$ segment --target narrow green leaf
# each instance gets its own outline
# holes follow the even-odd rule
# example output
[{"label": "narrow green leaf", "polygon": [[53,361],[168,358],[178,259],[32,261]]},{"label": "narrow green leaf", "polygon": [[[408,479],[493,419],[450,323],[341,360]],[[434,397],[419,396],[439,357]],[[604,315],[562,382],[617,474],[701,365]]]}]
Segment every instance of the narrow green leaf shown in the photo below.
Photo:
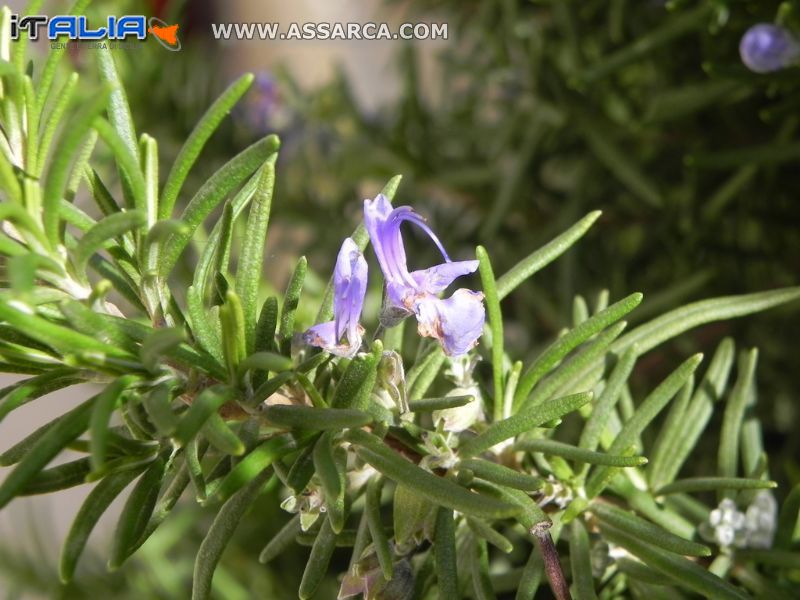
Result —
[{"label": "narrow green leaf", "polygon": [[382,343],[376,339],[370,353],[363,353],[356,356],[346,368],[341,380],[336,388],[332,402],[333,408],[349,408],[364,411],[369,407],[371,394],[377,378],[377,368],[382,356]]},{"label": "narrow green leaf", "polygon": [[108,110],[109,120],[130,153],[136,159],[137,165],[140,161],[139,150],[137,142],[138,137],[135,130],[124,87],[118,73],[112,52],[100,49],[97,53],[99,71],[101,80],[105,82],[112,91],[108,99]]},{"label": "narrow green leaf", "polygon": [[314,431],[329,430],[337,430],[362,427],[372,422],[372,416],[362,410],[341,408],[319,408],[301,405],[287,405],[275,404],[264,408],[263,413],[267,421],[274,426]]},{"label": "narrow green leaf", "polygon": [[278,301],[274,296],[270,296],[263,303],[256,328],[255,348],[256,352],[275,352],[275,338],[278,319]]},{"label": "narrow green leaf", "polygon": [[[324,517],[322,526],[312,547],[311,553],[306,564],[298,593],[300,600],[309,600],[313,596],[327,572],[333,552],[336,546],[337,535],[333,531],[329,519]],[[193,596],[193,600],[199,600]]]},{"label": "narrow green leaf", "polygon": [[365,511],[367,515],[367,520],[370,533],[384,579],[389,582],[393,576],[393,566],[392,553],[388,538],[382,522],[380,506],[381,502],[381,494],[383,486],[383,478],[373,477],[367,486]]},{"label": "narrow green leaf", "polygon": [[701,492],[726,490],[771,489],[777,487],[777,483],[773,481],[758,479],[741,478],[731,477],[695,477],[675,481],[656,490],[655,495],[659,496],[668,494]]},{"label": "narrow green leaf", "polygon": [[214,447],[221,452],[233,456],[241,456],[246,450],[244,443],[240,438],[225,422],[218,414],[212,414],[205,423],[202,429],[202,434],[210,443]]},{"label": "narrow green leaf", "polygon": [[250,211],[239,257],[236,278],[236,291],[241,299],[244,318],[245,339],[248,352],[254,351],[256,333],[258,292],[262,276],[263,257],[271,208],[275,178],[275,163],[278,153],[272,153],[262,168],[259,182],[250,205]]},{"label": "narrow green leaf", "polygon": [[601,211],[592,211],[571,227],[541,248],[530,254],[497,280],[497,291],[498,299],[501,300],[534,274],[552,262],[567,250],[584,235],[601,215]]},{"label": "narrow green leaf", "polygon": [[96,116],[102,111],[109,96],[108,90],[104,89],[95,94],[78,112],[70,121],[70,126],[62,131],[58,146],[59,151],[55,154],[48,170],[44,185],[42,212],[45,233],[51,245],[55,247],[59,241],[59,205],[64,193],[69,176],[69,168],[82,142],[93,126]]},{"label": "narrow green leaf", "polygon": [[71,73],[60,90],[54,105],[50,112],[42,130],[39,141],[38,160],[33,172],[36,176],[41,177],[55,132],[61,122],[64,114],[72,99],[79,77],[77,73]]},{"label": "narrow green leaf", "polygon": [[92,124],[97,133],[111,151],[119,168],[124,193],[126,189],[130,190],[129,194],[132,198],[132,207],[146,214],[146,183],[140,165],[140,161],[137,147],[135,153],[131,151],[117,130],[104,119],[96,116]]},{"label": "narrow green leaf", "polygon": [[686,540],[657,525],[651,523],[637,516],[633,513],[626,511],[604,502],[595,502],[590,505],[590,509],[600,520],[602,526],[609,524],[640,540],[654,545],[664,550],[682,555],[704,557],[711,556],[711,550],[707,546]]},{"label": "narrow green leaf", "polygon": [[612,371],[597,401],[592,408],[592,412],[581,434],[579,446],[592,451],[598,447],[601,435],[620,396],[623,387],[627,381],[633,369],[637,355],[637,349],[635,345],[626,350],[620,358]]},{"label": "narrow green leaf", "polygon": [[322,485],[329,519],[334,533],[339,534],[343,530],[345,522],[345,507],[346,473],[334,456],[335,449],[331,432],[325,432],[319,438],[314,446],[313,455],[313,462],[316,474]]},{"label": "narrow green leaf", "polygon": [[602,371],[595,372],[588,376],[580,379],[574,377],[578,373],[583,372],[586,365],[594,363],[598,357],[607,355],[608,347],[627,327],[627,321],[621,321],[612,325],[591,339],[569,359],[557,366],[553,373],[538,384],[534,389],[527,402],[532,405],[536,405],[550,398],[593,389],[597,382],[602,377]]},{"label": "narrow green leaf", "polygon": [[202,347],[217,360],[222,362],[224,359],[219,330],[219,325],[215,328],[212,322],[213,317],[203,303],[202,290],[192,284],[187,290],[187,307],[191,330],[193,335]]},{"label": "narrow green leaf", "polygon": [[713,413],[713,406],[722,396],[726,387],[734,357],[734,347],[731,338],[726,338],[720,343],[704,376],[693,395],[681,421],[681,426],[671,438],[669,443],[665,442],[663,453],[654,456],[648,468],[650,485],[654,490],[673,481],[691,452],[697,443]]},{"label": "narrow green leaf", "polygon": [[216,385],[202,391],[199,395],[195,397],[191,405],[176,426],[175,439],[183,446],[197,434],[211,415],[216,413],[226,402],[234,399],[234,390],[224,385]]},{"label": "narrow green leaf", "polygon": [[[648,395],[638,408],[632,417],[625,423],[608,450],[609,454],[619,454],[635,445],[642,432],[675,395],[694,372],[702,359],[702,354],[696,354],[685,361]],[[590,477],[586,485],[587,497],[592,498],[601,492],[611,467],[602,466],[595,470]]]},{"label": "narrow green leaf", "polygon": [[498,485],[475,479],[469,484],[472,488],[485,492],[501,501],[518,507],[518,511],[514,518],[529,534],[535,536],[552,526],[552,521],[527,492],[503,485]]},{"label": "narrow green leaf", "polygon": [[677,584],[704,597],[726,600],[746,600],[749,596],[728,582],[711,573],[693,561],[653,546],[617,528],[606,525],[604,529],[604,534],[608,540],[621,546],[639,558],[647,565],[670,578]]},{"label": "narrow green leaf", "polygon": [[757,348],[740,352],[737,367],[738,372],[737,379],[728,399],[724,414],[718,454],[718,475],[722,478],[732,478],[737,475],[739,460],[739,447],[741,430],[745,412],[752,390],[758,356]]},{"label": "narrow green leaf", "polygon": [[534,546],[524,567],[518,585],[515,600],[534,600],[537,591],[542,578],[544,568],[544,564],[538,549]]},{"label": "narrow green leaf", "polygon": [[112,502],[140,473],[142,469],[132,469],[108,475],[101,480],[83,502],[72,524],[62,547],[59,565],[59,575],[62,582],[67,583],[72,580],[77,563],[86,545],[89,536],[100,518]]},{"label": "narrow green leaf", "polygon": [[471,559],[471,570],[474,596],[476,600],[494,600],[496,596],[492,586],[489,574],[489,569],[488,552],[486,542],[480,538],[475,538],[475,543],[469,545],[474,546]]},{"label": "narrow green leaf", "polygon": [[543,483],[540,478],[518,471],[502,465],[485,460],[479,459],[466,459],[459,462],[459,469],[469,469],[475,476],[493,483],[525,491],[534,491],[540,489]]},{"label": "narrow green leaf", "polygon": [[222,482],[216,489],[210,500],[214,502],[224,502],[244,487],[267,471],[274,461],[297,449],[297,444],[290,436],[276,436],[262,443],[247,455],[227,474]]},{"label": "narrow green leaf", "polygon": [[90,425],[90,437],[91,459],[93,471],[101,469],[105,463],[110,432],[109,423],[111,416],[125,390],[139,380],[137,375],[128,375],[117,378],[95,397],[94,407],[91,414]]},{"label": "narrow green leaf", "polygon": [[157,141],[147,134],[143,134],[141,140],[141,150],[144,156],[143,161],[144,165],[143,172],[145,183],[145,201],[144,208],[147,219],[147,226],[149,231],[156,223],[158,219],[159,183],[159,173],[158,150]]},{"label": "narrow green leaf", "polygon": [[240,362],[247,356],[244,326],[244,316],[240,299],[233,290],[227,290],[225,297],[225,303],[219,308],[223,354],[232,378],[236,375]]},{"label": "narrow green leaf", "polygon": [[411,463],[384,445],[379,438],[360,430],[350,430],[345,437],[359,446],[357,452],[359,456],[387,477],[412,489],[432,502],[465,513],[481,517],[500,518],[513,515],[520,511],[517,507],[477,494],[470,492],[449,480],[437,476]]},{"label": "narrow green leaf", "polygon": [[418,370],[416,365],[410,370],[406,381],[408,392],[408,397],[410,402],[416,401],[424,396],[438,375],[447,358],[440,347],[437,343],[431,353],[426,356],[419,364],[420,368]]},{"label": "narrow green leaf", "polygon": [[198,502],[205,502],[207,495],[207,489],[201,461],[209,446],[206,440],[199,440],[196,436],[185,446],[184,451],[185,461],[189,477],[195,489],[195,495]]},{"label": "narrow green leaf", "polygon": [[208,179],[191,200],[179,219],[187,225],[186,233],[173,236],[164,249],[160,264],[160,275],[166,279],[197,228],[223,199],[238,187],[260,167],[262,166],[267,157],[277,151],[279,144],[277,137],[269,136],[252,145],[233,158]]},{"label": "narrow green leaf", "polygon": [[515,397],[514,404],[523,408],[527,406],[526,400],[537,383],[545,375],[565,356],[576,347],[590,338],[616,322],[639,305],[643,296],[639,293],[635,293],[612,305],[594,316],[556,340],[545,350],[537,358],[523,374],[518,385]]},{"label": "narrow green leaf", "polygon": [[258,559],[260,563],[267,564],[279,556],[293,543],[295,538],[301,532],[300,521],[300,514],[298,513],[289,520],[280,531],[273,536],[261,552]]},{"label": "narrow green leaf", "polygon": [[513,544],[504,536],[495,530],[483,520],[467,517],[466,521],[469,527],[475,535],[481,538],[507,555],[512,552],[514,548]]},{"label": "narrow green leaf", "polygon": [[91,256],[101,248],[106,241],[118,237],[127,232],[136,230],[144,225],[146,219],[144,214],[138,211],[129,211],[114,214],[104,218],[82,236],[72,254],[73,263],[76,271],[80,276],[85,277],[86,267]]},{"label": "narrow green leaf", "polygon": [[165,472],[166,462],[163,458],[157,458],[147,469],[135,485],[122,510],[114,534],[107,567],[111,570],[119,568],[135,549],[135,544],[144,531],[153,512]]},{"label": "narrow green leaf", "polygon": [[281,343],[281,350],[286,351],[293,335],[294,331],[295,315],[298,305],[307,270],[307,260],[305,256],[302,256],[297,263],[287,286],[281,311],[278,333],[278,338]]},{"label": "narrow green leaf", "polygon": [[252,84],[254,76],[248,73],[243,75],[231,84],[209,108],[200,119],[183,145],[174,162],[163,189],[161,202],[158,215],[160,219],[165,219],[170,217],[183,184],[188,174],[208,140],[218,127],[221,122]]},{"label": "narrow green leaf", "polygon": [[[683,434],[687,410],[695,388],[695,379],[693,375],[686,382],[673,403],[661,428],[650,452],[651,463],[663,463],[666,454],[670,452],[669,446],[675,443],[678,438]],[[649,471],[647,475],[652,476],[653,471]]]},{"label": "narrow green leaf", "polygon": [[449,396],[434,398],[422,398],[410,401],[409,405],[411,412],[429,412],[464,406],[471,402],[475,401],[475,397],[470,395],[457,395],[455,396]]},{"label": "narrow green leaf", "polygon": [[61,389],[80,383],[85,380],[79,374],[71,369],[55,369],[17,383],[0,390],[0,422],[15,409],[25,404],[52,392]]},{"label": "narrow green leaf", "polygon": [[573,584],[573,592],[576,598],[588,600],[596,598],[591,561],[589,537],[585,527],[580,519],[576,519],[571,525],[569,542],[570,560]]},{"label": "narrow green leaf", "polygon": [[40,471],[23,489],[19,494],[25,496],[51,493],[84,484],[91,469],[91,462],[89,458],[82,458],[74,461],[67,462],[51,468]]},{"label": "narrow green leaf", "polygon": [[[94,406],[95,398],[93,397],[53,421],[10,449],[0,457],[0,466],[12,464],[11,459],[16,458],[19,462],[13,471],[9,473],[0,485],[0,508],[5,506],[64,448],[87,430],[91,412]],[[14,455],[21,450],[24,454],[18,457]]]},{"label": "narrow green leaf", "polygon": [[[286,484],[297,494],[303,493],[314,474],[315,470],[313,459],[313,455],[314,443],[311,443],[303,448],[294,461],[286,477]],[[316,442],[316,438],[312,438],[312,442]]]},{"label": "narrow green leaf", "polygon": [[477,455],[487,450],[496,444],[537,427],[541,426],[581,407],[592,399],[592,393],[585,392],[551,400],[529,409],[525,409],[508,418],[493,424],[479,435],[464,442],[459,451],[460,456],[464,458]]},{"label": "narrow green leaf", "polygon": [[280,372],[292,369],[293,365],[291,358],[273,352],[263,351],[259,351],[249,356],[239,364],[239,370],[240,377],[249,370],[262,371]]},{"label": "narrow green leaf", "polygon": [[619,467],[630,467],[641,466],[647,463],[647,459],[642,456],[635,456],[615,455],[592,451],[572,445],[549,439],[527,439],[515,444],[515,449],[530,452],[538,452],[552,456],[558,456],[569,460],[591,464]]},{"label": "narrow green leaf", "polygon": [[264,470],[244,487],[226,501],[217,514],[200,547],[195,562],[191,600],[207,600],[211,597],[212,581],[215,570],[224,550],[244,516],[247,510],[260,493],[265,483],[271,474],[269,470]]},{"label": "narrow green leaf", "polygon": [[494,399],[493,406],[494,422],[503,419],[503,367],[504,353],[502,313],[494,274],[488,254],[483,246],[477,246],[476,251],[476,256],[479,262],[479,272],[486,303],[486,307],[491,335],[491,345]]},{"label": "narrow green leaf", "polygon": [[612,344],[611,351],[618,352],[633,344],[637,344],[641,354],[686,331],[700,325],[715,321],[725,320],[758,312],[800,299],[800,287],[791,287],[743,295],[722,297],[691,303],[671,311],[634,329]]},{"label": "narrow green leaf", "polygon": [[444,507],[438,507],[437,514],[433,550],[435,558],[436,574],[440,598],[455,598],[459,597],[458,575],[455,530],[455,520],[452,510]]}]

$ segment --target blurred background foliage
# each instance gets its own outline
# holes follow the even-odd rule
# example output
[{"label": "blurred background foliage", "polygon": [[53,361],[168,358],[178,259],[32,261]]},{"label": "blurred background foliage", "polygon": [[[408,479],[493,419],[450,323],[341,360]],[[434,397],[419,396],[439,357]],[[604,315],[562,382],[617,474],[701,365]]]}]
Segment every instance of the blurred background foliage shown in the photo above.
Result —
[{"label": "blurred background foliage", "polygon": [[[450,41],[435,52],[435,77],[421,75],[418,47],[397,42],[396,75],[402,83],[398,96],[375,112],[362,109],[344,73],[319,88],[303,89],[288,70],[262,72],[244,104],[217,133],[191,174],[201,179],[264,132],[277,131],[284,141],[279,163],[271,245],[290,255],[308,254],[310,264],[325,274],[341,239],[356,224],[363,200],[395,173],[405,174],[398,203],[411,203],[430,219],[455,257],[466,258],[478,242],[490,248],[495,271],[502,272],[590,210],[600,208],[604,214],[587,238],[505,303],[506,343],[513,353],[538,352],[569,319],[575,294],[583,294],[590,305],[605,287],[614,299],[632,291],[645,292],[645,303],[630,319],[636,322],[692,299],[796,285],[800,260],[800,135],[800,67],[765,75],[751,73],[741,64],[737,44],[753,23],[777,21],[800,33],[800,2],[644,0],[405,0],[386,3],[403,9],[404,20],[448,22]],[[180,24],[184,51],[167,56],[155,45],[117,56],[137,124],[160,141],[162,161],[174,155],[204,110],[237,73],[210,36],[210,22],[225,21],[225,3],[152,1],[147,10]],[[659,381],[680,358],[695,349],[710,351],[725,334],[761,349],[759,405],[776,479],[793,484],[800,480],[796,398],[800,393],[795,363],[800,321],[786,314],[788,309],[702,328],[676,342],[676,350],[648,356],[637,370],[638,384]],[[189,585],[192,552],[179,553],[181,543],[196,548],[207,525],[199,510],[188,512],[148,543],[123,574],[106,575],[100,560],[74,590],[43,591],[47,597],[85,598],[89,586],[121,597],[175,597],[169,585]],[[271,571],[235,553],[261,547],[284,520],[272,495],[264,495],[256,509],[266,511],[258,530],[239,531],[243,543],[230,550],[216,581],[227,598],[247,597],[246,589],[270,590],[272,599],[297,587],[296,556],[283,556]],[[44,585],[57,571],[4,554],[0,564]],[[94,14],[141,10],[141,2],[96,3]],[[136,568],[141,561],[170,568],[170,578],[155,582]],[[196,189],[200,179],[184,187]]]}]

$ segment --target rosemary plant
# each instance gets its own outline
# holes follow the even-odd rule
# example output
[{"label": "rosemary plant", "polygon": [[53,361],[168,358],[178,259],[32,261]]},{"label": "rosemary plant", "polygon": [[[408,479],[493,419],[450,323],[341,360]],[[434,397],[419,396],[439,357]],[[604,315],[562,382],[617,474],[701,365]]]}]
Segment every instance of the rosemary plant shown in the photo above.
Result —
[{"label": "rosemary plant", "polygon": [[[296,542],[312,545],[297,595],[311,599],[327,575],[335,553],[346,552],[350,563],[339,575],[339,598],[490,598],[500,594],[525,599],[547,584],[557,598],[706,596],[743,599],[750,594],[797,597],[800,556],[795,547],[800,488],[776,491],[755,415],[757,351],[724,340],[705,364],[701,355],[689,356],[641,399],[628,386],[638,358],[693,327],[758,312],[800,298],[798,287],[713,299],[683,306],[626,332],[625,317],[642,302],[640,293],[610,303],[606,293],[591,304],[577,297],[572,324],[527,364],[504,350],[502,301],[579,240],[600,216],[594,211],[497,278],[486,248],[477,247],[475,260],[453,262],[421,217],[408,206],[392,206],[401,178],[392,178],[375,199],[364,202],[364,222],[344,242],[315,323],[295,322],[308,264],[299,260],[282,299],[259,294],[279,140],[269,135],[234,156],[191,195],[182,184],[216,128],[253,81],[248,74],[235,81],[206,112],[162,179],[156,139],[136,131],[112,53],[94,52],[103,86],[80,98],[75,72],[55,84],[60,52],[53,51],[41,70],[25,63],[25,41],[10,45],[5,8],[0,49],[2,83],[0,153],[0,246],[7,284],[0,293],[0,365],[4,372],[30,375],[0,392],[0,418],[48,393],[86,381],[101,385],[98,392],[62,415],[43,415],[41,427],[0,455],[0,466],[13,467],[0,485],[0,508],[19,497],[95,482],[63,543],[59,577],[69,582],[98,520],[118,496],[127,495],[108,554],[108,567],[119,568],[180,510],[183,496],[215,514],[194,561],[192,598],[210,598],[215,569],[241,521],[258,525],[259,515],[246,513],[262,494],[279,490],[283,510],[295,514],[265,546],[257,560],[268,564]],[[442,264],[409,273],[401,225],[405,220],[426,230],[444,255]],[[722,412],[716,470],[683,478],[697,441],[708,432],[714,410]],[[377,329],[365,333],[360,321],[367,279],[382,279],[385,294]],[[188,289],[171,274],[199,232],[204,234]],[[443,300],[439,295],[458,277],[478,271],[482,290],[459,289]],[[84,187],[96,208],[87,213],[73,202]],[[369,243],[381,270],[370,273],[364,256]],[[119,179],[114,186],[101,157],[111,155]],[[52,464],[67,449],[86,454],[77,460]]]}]

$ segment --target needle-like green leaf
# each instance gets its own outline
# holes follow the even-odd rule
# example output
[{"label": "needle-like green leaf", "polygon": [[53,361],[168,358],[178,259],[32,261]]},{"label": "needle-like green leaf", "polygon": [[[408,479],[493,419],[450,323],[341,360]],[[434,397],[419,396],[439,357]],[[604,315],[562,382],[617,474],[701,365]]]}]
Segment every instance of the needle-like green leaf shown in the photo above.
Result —
[{"label": "needle-like green leaf", "polygon": [[258,184],[250,205],[250,212],[240,252],[236,276],[236,291],[241,300],[244,319],[245,340],[248,352],[254,352],[255,346],[258,293],[262,277],[262,268],[275,179],[275,163],[278,153],[272,153],[262,167]]},{"label": "needle-like green leaf", "polygon": [[[92,397],[56,420],[52,421],[5,453],[0,458],[0,466],[13,464],[10,459],[17,458],[19,462],[13,471],[11,471],[0,485],[0,509],[7,504],[65,447],[87,430],[91,413],[96,398]],[[17,447],[25,453],[18,458],[11,452]]]},{"label": "needle-like green leaf", "polygon": [[476,256],[479,262],[479,271],[486,303],[486,307],[491,335],[492,368],[493,378],[493,409],[494,421],[503,420],[503,391],[504,387],[503,376],[504,347],[503,340],[503,324],[497,285],[487,250],[482,246],[477,246],[476,251]]},{"label": "needle-like green leaf", "polygon": [[755,489],[771,489],[777,487],[777,483],[773,481],[759,479],[728,477],[694,477],[675,481],[656,490],[655,495],[663,495],[681,493],[703,492],[724,490],[729,491]]},{"label": "needle-like green leaf", "polygon": [[[619,454],[633,446],[642,432],[675,395],[694,372],[702,359],[702,354],[695,354],[684,362],[648,395],[632,416],[625,424],[607,451],[611,454]],[[610,467],[602,466],[593,472],[587,483],[586,490],[588,498],[592,498],[601,492],[607,481]]]},{"label": "needle-like green leaf", "polygon": [[616,455],[592,451],[572,445],[549,439],[527,439],[514,445],[516,449],[528,452],[537,452],[553,456],[558,456],[570,460],[590,464],[605,465],[617,467],[630,467],[641,466],[647,463],[647,459],[642,456],[634,456]]},{"label": "needle-like green leaf", "polygon": [[464,442],[459,451],[460,457],[470,457],[482,453],[498,443],[545,424],[579,408],[591,400],[593,393],[587,392],[572,395],[548,401],[540,405],[523,410],[508,418],[493,424],[479,435]]},{"label": "needle-like green leaf", "polygon": [[189,243],[194,232],[219,203],[223,200],[265,163],[267,157],[278,151],[279,143],[277,136],[268,136],[244,150],[228,162],[209,178],[193,197],[179,219],[187,225],[186,233],[174,235],[164,249],[159,267],[162,278],[166,278],[176,263],[180,255]]},{"label": "needle-like green leaf", "polygon": [[704,597],[725,600],[744,600],[750,597],[737,587],[713,574],[698,564],[690,560],[669,551],[663,550],[613,526],[606,525],[603,530],[607,539],[621,546],[639,558],[647,565],[670,578],[678,585],[694,592]]},{"label": "needle-like green leaf", "polygon": [[[264,470],[249,483],[226,501],[217,514],[200,547],[195,561],[191,600],[208,600],[211,595],[211,589],[214,572],[224,550],[247,510],[260,493],[265,483],[271,474],[269,470]],[[323,568],[323,573],[327,566],[327,562]]]},{"label": "needle-like green leaf", "polygon": [[523,259],[497,280],[497,289],[498,299],[502,300],[518,286],[537,272],[552,262],[567,250],[584,235],[601,215],[601,211],[593,211],[550,242]]},{"label": "needle-like green leaf", "polygon": [[251,86],[254,76],[248,73],[243,75],[231,84],[209,108],[200,119],[183,145],[174,162],[163,188],[161,203],[159,207],[159,219],[169,218],[172,214],[173,208],[188,174],[209,139],[224,118],[244,94]]},{"label": "needle-like green leaf", "polygon": [[112,502],[140,473],[142,469],[134,469],[108,475],[101,480],[83,502],[72,524],[62,547],[59,566],[59,575],[62,582],[66,583],[72,580],[77,563],[85,547],[89,536],[100,518]]},{"label": "needle-like green leaf", "polygon": [[530,404],[527,401],[531,391],[538,382],[565,356],[579,345],[618,321],[625,315],[638,306],[642,299],[642,294],[635,293],[612,305],[594,316],[556,340],[529,366],[520,379],[515,396],[514,405],[523,409]]},{"label": "needle-like green leaf", "polygon": [[743,350],[740,354],[737,365],[738,369],[738,376],[727,402],[724,414],[718,454],[718,475],[722,478],[731,478],[736,477],[739,463],[739,447],[742,424],[746,407],[752,392],[758,353],[757,349],[752,349],[748,351]]},{"label": "needle-like green leaf", "polygon": [[512,516],[520,510],[516,507],[489,497],[470,492],[449,480],[437,476],[411,463],[384,445],[379,438],[360,430],[350,430],[346,435],[349,440],[358,446],[357,452],[360,457],[388,478],[408,487],[437,505],[443,506],[479,517],[500,518]]}]

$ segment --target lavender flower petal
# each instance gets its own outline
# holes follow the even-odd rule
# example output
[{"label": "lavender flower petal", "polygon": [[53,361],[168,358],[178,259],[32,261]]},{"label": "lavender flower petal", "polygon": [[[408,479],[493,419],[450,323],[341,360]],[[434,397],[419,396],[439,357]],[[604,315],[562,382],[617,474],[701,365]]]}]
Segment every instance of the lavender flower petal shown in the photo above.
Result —
[{"label": "lavender flower petal", "polygon": [[442,299],[432,295],[427,295],[417,300],[415,310],[418,321],[418,331],[421,336],[437,338],[448,356],[458,356],[464,354],[473,348],[482,333],[485,317],[485,310],[483,304],[483,294],[462,288],[455,291],[450,298]]},{"label": "lavender flower petal", "polygon": [[351,238],[346,238],[341,246],[334,271],[334,299],[333,303],[334,321],[319,324],[309,328],[304,335],[305,343],[322,348],[335,355],[351,357],[357,353],[361,345],[363,328],[359,323],[366,291],[368,268],[366,261],[358,247]]},{"label": "lavender flower petal", "polygon": [[478,260],[469,260],[467,261],[447,262],[427,269],[412,272],[411,275],[417,284],[418,289],[424,290],[430,293],[438,293],[444,291],[453,281],[459,277],[475,272],[478,267]]}]

